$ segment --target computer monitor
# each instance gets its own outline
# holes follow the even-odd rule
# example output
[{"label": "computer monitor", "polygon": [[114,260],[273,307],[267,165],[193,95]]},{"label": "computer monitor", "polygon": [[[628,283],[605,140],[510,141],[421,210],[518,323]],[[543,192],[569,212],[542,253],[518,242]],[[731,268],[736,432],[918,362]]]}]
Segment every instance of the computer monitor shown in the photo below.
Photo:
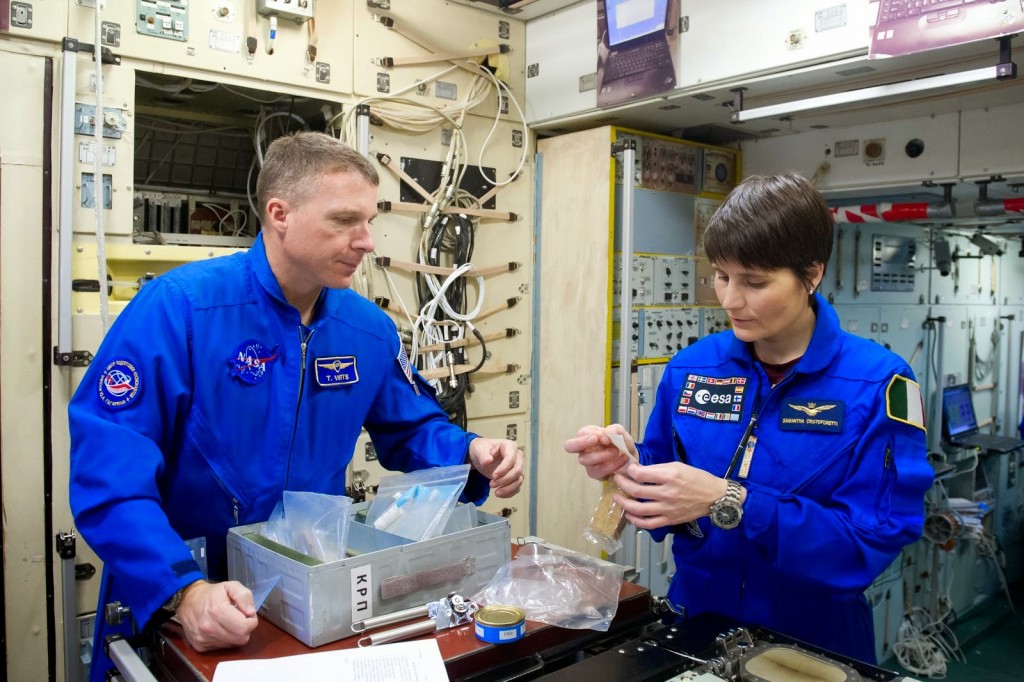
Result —
[{"label": "computer monitor", "polygon": [[978,426],[969,386],[965,384],[943,387],[942,399],[943,409],[943,429],[946,437],[955,437],[962,434],[977,430]]},{"label": "computer monitor", "polygon": [[606,0],[608,39],[609,46],[614,47],[631,40],[657,32],[663,32],[665,28],[668,0]]}]

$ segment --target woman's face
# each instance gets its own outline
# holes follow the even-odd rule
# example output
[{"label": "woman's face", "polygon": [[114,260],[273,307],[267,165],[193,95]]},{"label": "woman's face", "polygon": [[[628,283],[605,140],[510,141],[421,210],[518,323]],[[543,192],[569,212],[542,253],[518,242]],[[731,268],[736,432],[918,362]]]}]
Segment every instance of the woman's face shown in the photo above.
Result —
[{"label": "woman's face", "polygon": [[[735,335],[744,342],[764,342],[768,344],[785,346],[788,340],[803,338],[814,325],[814,316],[808,302],[809,286],[788,269],[766,270],[745,267],[731,262],[714,264],[715,276],[715,292],[720,303],[729,316]],[[821,280],[822,270],[820,264],[811,280],[814,286]]]}]

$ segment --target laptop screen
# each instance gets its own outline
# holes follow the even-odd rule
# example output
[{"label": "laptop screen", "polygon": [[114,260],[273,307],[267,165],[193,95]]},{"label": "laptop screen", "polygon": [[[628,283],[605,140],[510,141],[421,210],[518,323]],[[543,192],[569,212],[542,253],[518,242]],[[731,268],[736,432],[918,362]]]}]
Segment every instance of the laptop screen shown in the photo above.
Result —
[{"label": "laptop screen", "polygon": [[657,32],[664,31],[665,27],[668,0],[605,0],[608,31],[609,46],[614,47],[630,40]]},{"label": "laptop screen", "polygon": [[946,435],[950,437],[954,437],[977,429],[977,422],[968,384],[962,384],[943,388],[943,418]]}]

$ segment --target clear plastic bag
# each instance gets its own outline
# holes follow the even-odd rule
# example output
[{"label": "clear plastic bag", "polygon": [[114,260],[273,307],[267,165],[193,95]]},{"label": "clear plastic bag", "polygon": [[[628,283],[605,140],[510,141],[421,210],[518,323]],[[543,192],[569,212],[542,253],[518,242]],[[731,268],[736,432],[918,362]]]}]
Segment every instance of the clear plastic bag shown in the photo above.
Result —
[{"label": "clear plastic bag", "polygon": [[417,471],[405,474],[397,474],[383,478],[367,513],[366,523],[380,530],[416,541],[428,539],[441,535],[468,480],[470,465],[466,464]]},{"label": "clear plastic bag", "polygon": [[[628,499],[633,499],[616,484],[613,475],[603,481],[603,490],[602,495],[587,527],[583,532],[584,538],[595,544],[608,555],[614,554],[622,548],[621,535],[626,523],[625,510],[613,500],[615,494]],[[607,433],[609,437],[621,452],[629,457],[630,462],[635,462],[635,458],[628,452],[623,437],[616,433]]]},{"label": "clear plastic bag", "polygon": [[267,538],[301,553],[326,562],[344,559],[347,545],[352,499],[345,496],[336,496],[310,492],[284,491],[282,501],[276,507],[264,527],[264,534]]},{"label": "clear plastic bag", "polygon": [[583,531],[584,538],[595,544],[608,555],[614,554],[622,548],[621,535],[626,523],[625,512],[621,506],[615,502],[614,495],[629,497],[614,481],[614,476],[603,481],[603,493],[593,513],[587,528]]},{"label": "clear plastic bag", "polygon": [[617,610],[624,570],[623,566],[561,548],[532,543],[522,546],[513,560],[498,570],[487,586],[471,598],[480,605],[488,604],[516,606],[523,609],[528,619],[565,628],[607,631]]}]

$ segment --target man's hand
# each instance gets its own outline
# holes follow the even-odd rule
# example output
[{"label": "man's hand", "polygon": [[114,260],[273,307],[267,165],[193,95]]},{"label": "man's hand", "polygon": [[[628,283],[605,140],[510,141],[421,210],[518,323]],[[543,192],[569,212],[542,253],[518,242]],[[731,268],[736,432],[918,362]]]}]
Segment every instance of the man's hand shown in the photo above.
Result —
[{"label": "man's hand", "polygon": [[475,470],[490,480],[490,487],[496,497],[503,498],[511,497],[518,493],[524,480],[523,469],[524,455],[515,442],[508,440],[477,437],[471,441],[469,447],[470,463]]},{"label": "man's hand", "polygon": [[174,617],[182,625],[186,639],[195,650],[200,652],[243,645],[248,642],[251,632],[256,628],[258,621],[251,591],[237,581],[210,583],[200,580],[188,586]]}]

